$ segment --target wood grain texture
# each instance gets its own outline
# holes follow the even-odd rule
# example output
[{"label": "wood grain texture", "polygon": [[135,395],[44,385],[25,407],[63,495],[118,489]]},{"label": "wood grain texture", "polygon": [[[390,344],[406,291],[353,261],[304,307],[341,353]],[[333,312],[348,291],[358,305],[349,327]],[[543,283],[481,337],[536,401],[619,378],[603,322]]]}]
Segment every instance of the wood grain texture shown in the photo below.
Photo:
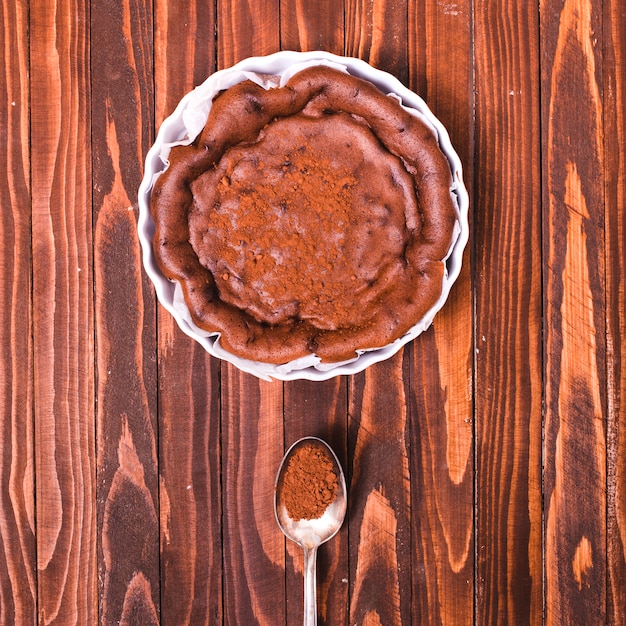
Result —
[{"label": "wood grain texture", "polygon": [[0,48],[5,51],[0,77],[0,99],[6,105],[0,108],[0,126],[3,145],[6,150],[6,166],[0,175],[0,238],[4,244],[0,247],[0,348],[3,354],[0,363],[0,622],[8,626],[19,623],[34,624],[37,618],[36,610],[37,586],[36,575],[34,473],[34,436],[32,389],[32,325],[30,299],[31,287],[31,222],[28,65],[29,58],[28,11],[25,3],[5,3],[2,7],[3,25],[0,29]]},{"label": "wood grain texture", "polygon": [[409,80],[406,60],[408,35],[407,30],[407,0],[345,0],[345,53],[349,56],[360,58],[368,62],[373,66],[393,74],[406,85]]},{"label": "wood grain texture", "polygon": [[[282,537],[272,509],[274,478],[286,447],[300,436],[319,435],[333,446],[346,470],[350,510],[341,533],[321,549],[318,561],[318,620],[324,624],[532,624],[626,624],[626,121],[626,12],[622,0],[542,0],[538,3],[483,0],[260,0],[104,0],[100,2],[17,0],[3,4],[0,135],[7,165],[0,176],[0,347],[0,624],[292,624],[302,618],[302,559],[299,548]],[[136,232],[137,191],[156,128],[189,90],[215,71],[243,58],[288,49],[322,48],[363,58],[416,90],[444,123],[462,160],[471,200],[471,238],[461,276],[431,328],[392,358],[357,375],[318,382],[266,383],[212,358],[180,331],[170,315],[159,307],[141,261]]]},{"label": "wood grain texture", "polygon": [[573,0],[562,4],[542,2],[542,11],[553,16],[542,32],[544,120],[546,129],[544,154],[546,171],[544,236],[547,267],[545,291],[546,331],[546,421],[545,428],[546,624],[604,624],[606,619],[606,374],[604,267],[604,179],[597,173],[602,171],[604,144],[601,110],[602,78],[602,49],[594,33],[602,31],[600,4],[583,0]]},{"label": "wood grain texture", "polygon": [[[350,377],[348,389],[349,414],[348,429],[348,535],[351,539],[349,553],[349,581],[350,597],[348,623],[393,625],[410,622],[412,586],[411,571],[411,502],[407,435],[409,418],[406,389],[409,366],[408,352],[403,349],[389,361],[371,367],[364,373]],[[367,60],[374,66],[395,75],[407,84],[407,2],[359,1],[345,0],[345,54]]]},{"label": "wood grain texture", "polygon": [[[224,624],[261,624],[269,626],[286,620],[285,574],[285,544],[283,536],[275,521],[273,510],[274,479],[284,451],[283,406],[283,385],[279,382],[268,383],[241,372],[229,364],[221,363],[222,437],[222,519]],[[255,3],[239,0],[229,2],[217,0],[217,48],[218,70],[229,66],[245,57],[276,52],[280,45],[279,0],[265,0]]]},{"label": "wood grain texture", "polygon": [[38,582],[38,610],[40,623],[95,623],[97,618],[95,530],[94,395],[92,268],[89,35],[87,7],[83,3],[67,1],[55,4],[30,3],[31,109],[31,144],[37,146],[31,157],[32,187],[34,393],[36,453],[36,503]]},{"label": "wood grain texture", "polygon": [[[474,521],[473,370],[473,310],[470,249],[469,245],[466,250],[463,269],[443,310],[437,315],[433,327],[412,345],[411,447],[413,538],[414,606],[413,623],[469,624],[473,622]],[[409,2],[409,56],[410,86],[425,99],[428,105],[446,127],[464,166],[466,184],[471,194],[472,176],[472,74],[471,3]],[[437,575],[425,576],[426,571]]]},{"label": "wood grain texture", "polygon": [[161,487],[160,491],[161,531],[162,621],[168,624],[222,623],[222,566],[221,515],[220,404],[219,367],[200,346],[196,346],[174,326],[175,322],[161,318],[159,326],[160,416],[159,422]]},{"label": "wood grain texture", "polygon": [[358,537],[358,542],[351,540],[349,557],[350,571],[350,594],[349,623],[393,625],[411,623],[411,506],[409,474],[409,453],[407,439],[407,423],[408,417],[405,388],[407,382],[409,362],[403,350],[386,362],[374,366],[350,379],[349,396],[348,454],[353,463],[349,464],[347,477],[349,494],[348,534],[352,538]]},{"label": "wood grain texture", "polygon": [[626,120],[623,113],[626,108],[626,16],[621,1],[604,2],[603,25],[603,82],[605,178],[605,239],[606,259],[607,379],[607,506],[608,608],[607,623],[615,625],[626,625],[626,233],[626,161],[620,146],[626,146]]},{"label": "wood grain texture", "polygon": [[323,50],[340,55],[344,54],[344,2],[337,0],[330,1],[320,7],[306,0],[280,0],[280,40],[282,49],[302,51]]},{"label": "wood grain texture", "polygon": [[537,209],[541,204],[539,85],[535,79],[539,70],[539,30],[537,9],[529,2],[474,2],[475,62],[475,103],[474,214],[476,263],[474,281],[476,308],[475,343],[476,492],[476,620],[478,624],[542,623],[541,468],[542,387],[541,216]]},{"label": "wood grain texture", "polygon": [[156,121],[157,128],[162,123],[163,119],[172,113],[181,98],[190,90],[204,81],[216,68],[216,53],[215,30],[216,0],[209,1],[169,2],[163,0],[154,0],[154,70]]},{"label": "wood grain texture", "polygon": [[217,21],[218,65],[219,69],[228,67],[247,57],[270,54],[280,49],[280,17],[279,12],[280,0],[258,0],[254,2],[247,0],[217,0]]},{"label": "wood grain texture", "polygon": [[[298,381],[284,383],[284,438],[285,450],[297,439],[307,436],[318,436],[327,442],[334,450],[345,469],[347,460],[347,377],[341,377],[322,382]],[[284,49],[305,50],[323,49],[338,54],[344,54],[344,2],[329,2],[322,10],[308,2],[287,2],[283,0],[281,4],[281,45]],[[318,624],[343,624],[348,616],[348,543],[346,523],[338,535],[319,549],[317,560]],[[303,619],[303,560],[302,549],[291,541],[286,541],[286,623],[293,624],[301,623]]]},{"label": "wood grain texture", "polygon": [[275,477],[283,455],[284,432],[282,423],[283,407],[282,384],[264,382],[242,372],[230,365],[222,365],[222,531],[224,562],[224,608],[226,624],[259,624],[269,626],[286,622],[285,571],[285,541],[274,517],[273,502]]},{"label": "wood grain texture", "polygon": [[[285,450],[301,437],[316,436],[327,442],[333,449],[345,471],[347,464],[347,377],[338,377],[324,382],[300,381],[287,382],[284,386],[284,424]],[[317,559],[318,624],[342,624],[346,618],[348,603],[348,529],[347,522],[338,535],[319,549]],[[287,576],[286,580],[287,602],[287,624],[300,623],[303,619],[303,560],[302,549],[291,541],[287,541]]]},{"label": "wood grain texture", "polygon": [[[100,556],[100,615],[102,624],[122,620],[129,602],[144,615],[154,615],[155,619],[145,623],[156,623],[159,612],[159,529],[156,434],[154,416],[154,363],[147,362],[144,369],[131,369],[132,364],[141,363],[145,346],[142,335],[146,321],[135,229],[134,213],[108,195],[99,212],[96,232],[95,277],[100,294],[97,298],[98,358],[98,548]],[[102,295],[118,290],[121,284],[125,285],[123,295],[112,301]]]},{"label": "wood grain texture", "polygon": [[607,307],[607,441],[607,501],[608,613],[607,620],[609,624],[625,624],[626,617],[626,339],[626,223],[624,213],[626,205],[626,161],[619,147],[626,145],[626,128],[624,119],[626,78],[626,15],[620,2],[605,2],[603,17],[604,48],[603,61],[604,69],[603,82],[605,179],[605,230]]},{"label": "wood grain texture", "polygon": [[[162,622],[169,624],[214,624],[223,622],[221,519],[220,399],[219,363],[194,342],[182,333],[169,313],[160,310],[158,323],[160,479],[161,573]],[[176,3],[157,1],[155,5],[155,92],[157,125],[172,112],[181,97],[208,77],[215,70],[214,3]]]},{"label": "wood grain texture", "polygon": [[[434,332],[429,332],[414,343],[413,352],[414,371],[411,376],[417,391],[412,393],[410,442],[411,458],[413,562],[414,582],[413,623],[428,621],[438,624],[473,624],[474,600],[473,573],[474,569],[473,426],[472,407],[467,405],[467,401],[454,403],[455,391],[444,375],[448,364],[439,361],[446,352],[438,350],[441,344]],[[465,378],[467,385],[472,379]]]},{"label": "wood grain texture", "polygon": [[143,272],[136,230],[137,189],[142,178],[143,158],[152,140],[152,18],[150,5],[131,1],[123,3],[110,0],[91,7],[92,48],[92,123],[95,239],[94,255],[97,349],[97,472],[99,592],[99,623],[158,624],[160,611],[159,533],[159,510],[156,405],[156,379],[154,297]]}]

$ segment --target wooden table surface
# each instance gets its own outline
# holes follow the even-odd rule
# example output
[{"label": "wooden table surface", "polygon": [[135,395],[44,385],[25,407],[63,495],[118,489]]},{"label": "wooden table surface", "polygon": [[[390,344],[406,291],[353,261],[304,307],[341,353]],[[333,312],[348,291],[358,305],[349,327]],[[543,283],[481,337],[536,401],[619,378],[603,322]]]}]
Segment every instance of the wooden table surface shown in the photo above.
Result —
[{"label": "wooden table surface", "polygon": [[[303,435],[319,435],[331,443],[347,472],[349,515],[339,535],[321,550],[318,565],[318,611],[323,625],[626,624],[626,3],[621,0],[185,0],[10,0],[3,2],[0,130],[5,161],[0,180],[0,345],[0,624],[236,624],[299,624],[302,616],[302,558],[299,548],[282,538],[272,510],[274,476],[287,445]],[[470,200],[471,237],[460,278],[433,326],[398,355],[359,374],[320,382],[265,383],[209,356],[179,330],[159,304],[142,266],[136,232],[137,196],[144,160],[158,127],[184,94],[218,68],[281,49],[321,49],[362,58],[394,75],[421,95],[447,127],[464,165]]]}]

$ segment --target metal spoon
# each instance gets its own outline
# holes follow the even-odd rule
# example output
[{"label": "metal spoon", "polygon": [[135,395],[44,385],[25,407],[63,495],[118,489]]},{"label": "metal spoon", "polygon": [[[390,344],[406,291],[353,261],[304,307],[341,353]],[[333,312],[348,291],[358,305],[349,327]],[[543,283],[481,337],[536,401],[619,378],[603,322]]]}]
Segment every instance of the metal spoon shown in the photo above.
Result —
[{"label": "metal spoon", "polygon": [[[333,537],[339,530],[345,517],[347,505],[347,492],[344,474],[337,458],[332,449],[321,439],[314,437],[306,437],[297,441],[288,449],[279,468],[275,484],[274,509],[277,522],[286,537],[303,547],[304,555],[304,626],[315,626],[317,622],[316,583],[316,564],[317,550],[320,545]],[[316,519],[303,519],[296,521],[290,517],[284,503],[281,499],[281,486],[284,473],[288,465],[288,461],[297,449],[308,443],[312,443],[324,447],[333,463],[338,480],[338,486],[335,500],[329,505],[321,517]]]}]

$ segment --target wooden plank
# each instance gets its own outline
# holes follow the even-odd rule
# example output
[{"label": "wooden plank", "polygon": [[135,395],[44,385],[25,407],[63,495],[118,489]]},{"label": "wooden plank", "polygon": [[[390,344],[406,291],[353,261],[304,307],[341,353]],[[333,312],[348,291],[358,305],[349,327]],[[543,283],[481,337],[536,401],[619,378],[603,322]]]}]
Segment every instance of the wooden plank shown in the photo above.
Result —
[{"label": "wooden plank", "polygon": [[154,301],[151,285],[143,273],[136,230],[137,191],[142,177],[143,159],[152,138],[152,13],[150,4],[109,0],[91,6],[92,56],[92,125],[95,235],[94,246],[94,285],[96,308],[97,380],[97,527],[99,620],[101,624],[120,623],[158,624],[160,609],[159,544],[159,513],[156,406],[156,359]]},{"label": "wooden plank", "polygon": [[[414,598],[413,603],[413,623],[473,624],[474,588],[473,405],[473,308],[469,245],[465,252],[463,269],[444,308],[437,316],[431,329],[413,343],[413,371],[411,377],[412,416],[410,437],[412,489]],[[472,43],[470,37],[471,3],[409,2],[409,58],[410,86],[425,99],[430,108],[446,127],[464,166],[466,184],[471,194],[472,172]]]},{"label": "wooden plank", "polygon": [[[298,439],[307,436],[318,436],[332,447],[345,471],[347,466],[347,377],[336,377],[324,382],[298,381],[284,383],[285,449]],[[347,615],[348,597],[348,524],[345,523],[338,535],[319,549],[317,564],[318,576],[317,580],[318,624],[341,624]],[[303,558],[301,548],[289,540],[287,546],[287,624],[301,623],[303,619]]]},{"label": "wooden plank", "polygon": [[475,304],[476,536],[476,624],[534,623],[542,623],[541,466],[542,406],[541,197],[539,84],[539,31],[537,7],[531,3],[478,1],[474,3],[475,65],[475,125],[474,196]]},{"label": "wooden plank", "polygon": [[547,17],[542,27],[542,90],[544,133],[544,212],[546,381],[545,418],[545,496],[546,624],[604,624],[606,619],[606,371],[604,264],[604,205],[602,101],[602,46],[597,46],[596,33],[603,32],[599,2],[575,0],[562,4],[547,0],[541,3],[541,13]]},{"label": "wooden plank", "polygon": [[179,624],[222,623],[222,566],[220,444],[219,366],[209,358],[204,349],[179,335],[180,331],[168,326],[168,320],[160,319],[160,337],[165,339],[159,350],[160,378],[160,420],[159,424],[161,485],[160,494],[161,518],[161,611],[162,623]]},{"label": "wooden plank", "polygon": [[607,426],[607,479],[607,503],[608,608],[607,623],[614,625],[626,625],[626,295],[626,166],[624,151],[626,144],[626,122],[623,113],[626,108],[626,18],[621,1],[604,2],[603,26],[604,40],[603,47],[604,71],[603,80],[605,175],[605,219],[607,338],[607,385],[608,389]]},{"label": "wooden plank", "polygon": [[3,357],[0,363],[0,512],[0,622],[8,626],[19,623],[36,623],[36,579],[33,416],[32,391],[32,316],[30,300],[31,288],[31,222],[28,65],[29,61],[28,10],[25,2],[3,3],[0,48],[5,51],[0,78],[0,97],[6,105],[0,109],[0,127],[3,131],[6,151],[6,165],[0,176],[0,204],[3,208],[0,220],[0,238],[3,243],[0,249],[0,349]]},{"label": "wooden plank", "polygon": [[[158,330],[159,344],[159,400],[161,543],[161,617],[164,624],[222,623],[221,477],[220,472],[220,411],[219,362],[208,355],[201,346],[182,333],[169,313],[160,310]],[[182,97],[215,70],[214,3],[176,3],[157,1],[155,5],[155,97],[157,104],[157,125],[170,114]]]},{"label": "wooden plank", "polygon": [[280,31],[279,0],[258,0],[253,3],[237,0],[217,0],[217,24],[218,62],[219,68],[226,68],[247,57],[271,54],[280,49]]},{"label": "wooden plank", "polygon": [[[407,393],[410,353],[403,349],[390,360],[375,365],[349,379],[348,460],[347,477],[349,493],[348,534],[350,538],[349,559],[349,586],[350,598],[348,623],[392,625],[411,622],[411,515],[408,442],[409,415]],[[345,54],[359,57],[407,82],[407,2],[391,0],[345,0]]]},{"label": "wooden plank", "polygon": [[[99,209],[95,241],[95,269],[98,360],[98,451],[97,456],[98,478],[98,538],[100,619],[103,624],[118,620],[123,623],[134,614],[144,624],[158,624],[159,603],[159,537],[157,459],[155,413],[155,362],[148,349],[153,338],[154,319],[150,319],[150,298],[143,289],[133,212],[123,202],[128,199],[119,188],[108,193]],[[111,299],[109,294],[119,292],[119,284],[125,284],[123,298]],[[113,158],[118,166],[114,134],[109,139]]]},{"label": "wooden plank", "polygon": [[[323,382],[299,381],[284,383],[284,395],[285,449],[301,437],[314,435],[323,438],[333,449],[345,469],[347,461],[347,377],[339,377]],[[288,2],[282,0],[281,5],[281,45],[284,49],[305,50],[323,49],[341,55],[344,51],[344,2],[332,2],[323,11],[314,3],[304,1]],[[347,523],[331,542],[322,546],[318,553],[317,567],[318,575],[317,584],[318,624],[340,624],[344,622],[348,604],[348,550]],[[303,591],[303,563],[302,550],[291,541],[287,541],[286,586],[287,608],[286,623],[291,624],[301,623],[303,619],[302,595]]]},{"label": "wooden plank", "polygon": [[[284,538],[275,521],[273,510],[274,478],[283,454],[283,386],[280,382],[267,383],[240,371],[230,364],[221,363],[222,439],[222,509],[224,621],[228,624],[273,624],[285,622],[285,549]],[[278,0],[265,0],[252,4],[248,2],[217,0],[217,48],[218,70],[249,56],[262,55],[277,51],[280,45]]]},{"label": "wooden plank", "polygon": [[33,314],[36,503],[39,623],[93,623],[97,621],[97,574],[95,545],[94,374],[90,125],[89,8],[83,2],[60,1],[56,3],[30,2],[31,117],[31,145],[38,147],[32,154]]},{"label": "wooden plank", "polygon": [[407,42],[408,38],[407,23],[408,5],[407,0],[345,0],[345,53],[349,56],[360,58],[368,62],[373,66],[391,73],[404,83],[408,83],[407,58]]},{"label": "wooden plank", "polygon": [[324,50],[341,56],[344,52],[344,1],[334,1],[321,8],[318,4],[305,0],[280,0],[280,27],[281,48],[285,50],[307,51],[316,50]]},{"label": "wooden plank", "polygon": [[410,378],[418,389],[412,392],[412,418],[410,435],[411,465],[412,538],[413,550],[413,623],[430,622],[436,624],[472,624],[474,611],[474,546],[472,413],[465,404],[454,405],[454,386],[458,379],[442,377],[448,367],[438,334],[440,331],[427,333],[416,342],[414,348],[414,370]]},{"label": "wooden plank", "polygon": [[349,510],[348,529],[350,540],[350,592],[349,623],[397,625],[411,623],[412,582],[411,577],[411,511],[408,443],[407,439],[408,417],[406,390],[409,372],[408,352],[401,351],[389,360],[372,366],[363,373],[351,377],[350,392],[348,449],[352,464],[348,469]]},{"label": "wooden plank", "polygon": [[171,114],[181,98],[194,87],[201,83],[216,70],[215,18],[217,0],[208,2],[194,1],[172,3],[164,0],[154,0],[154,71],[156,114],[157,128],[166,116]]},{"label": "wooden plank", "polygon": [[282,420],[283,410],[282,387],[281,383],[261,381],[228,365],[222,365],[222,495],[223,508],[222,527],[224,562],[224,617],[227,624],[258,624],[272,626],[285,622],[285,555],[284,538],[275,520],[273,509],[274,481],[283,453],[284,430]]}]

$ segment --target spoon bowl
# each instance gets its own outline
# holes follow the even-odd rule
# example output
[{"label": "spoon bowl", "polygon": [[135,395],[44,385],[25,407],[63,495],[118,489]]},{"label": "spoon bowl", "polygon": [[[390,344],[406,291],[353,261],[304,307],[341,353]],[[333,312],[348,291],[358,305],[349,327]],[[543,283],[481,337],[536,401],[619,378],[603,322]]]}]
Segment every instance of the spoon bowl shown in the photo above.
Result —
[{"label": "spoon bowl", "polygon": [[[336,534],[343,524],[347,507],[347,492],[344,474],[340,464],[332,449],[322,440],[316,437],[305,437],[295,442],[287,451],[282,461],[276,478],[274,494],[274,509],[277,522],[285,536],[302,547],[304,552],[304,626],[312,626],[317,624],[316,593],[316,557],[318,547]],[[333,465],[333,470],[337,478],[337,486],[335,498],[327,507],[319,518],[294,520],[289,513],[282,494],[282,485],[291,457],[305,445],[311,445],[321,448]]]}]

